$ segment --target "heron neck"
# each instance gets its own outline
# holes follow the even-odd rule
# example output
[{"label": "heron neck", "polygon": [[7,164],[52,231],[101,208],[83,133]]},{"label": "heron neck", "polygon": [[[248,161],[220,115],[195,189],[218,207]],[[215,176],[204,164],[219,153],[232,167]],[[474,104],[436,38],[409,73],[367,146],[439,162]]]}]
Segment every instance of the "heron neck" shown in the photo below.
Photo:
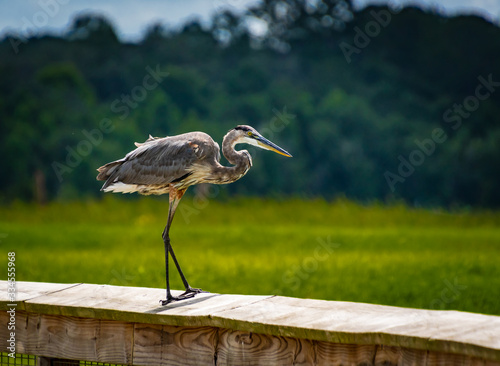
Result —
[{"label": "heron neck", "polygon": [[224,138],[222,145],[222,153],[226,158],[233,166],[226,167],[222,166],[221,169],[221,183],[230,183],[235,181],[245,175],[252,165],[252,160],[250,155],[247,150],[236,151],[234,147],[237,137],[231,130]]}]

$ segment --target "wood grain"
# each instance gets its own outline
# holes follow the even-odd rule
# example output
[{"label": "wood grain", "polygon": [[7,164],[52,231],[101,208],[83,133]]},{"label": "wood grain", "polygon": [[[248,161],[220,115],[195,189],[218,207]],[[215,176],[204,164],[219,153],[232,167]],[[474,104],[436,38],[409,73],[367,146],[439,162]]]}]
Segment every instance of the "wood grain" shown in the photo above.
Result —
[{"label": "wood grain", "polygon": [[309,340],[305,339],[297,339],[297,347],[295,351],[294,365],[299,366],[304,365],[317,365],[316,360],[317,358],[316,341]]},{"label": "wood grain", "polygon": [[402,364],[410,366],[428,365],[428,351],[403,348],[402,347],[399,353],[400,357],[398,361],[399,364]]},{"label": "wood grain", "polygon": [[[162,307],[157,303],[164,295],[164,289],[155,289],[83,284],[49,284],[18,281],[17,286],[23,300],[17,302],[16,321],[17,351],[52,357],[76,359],[85,356],[85,360],[104,362],[127,363],[133,361],[143,365],[164,364],[192,364],[201,363],[234,364],[242,358],[247,364],[354,365],[443,365],[450,364],[479,365],[500,364],[500,317],[462,312],[410,309],[367,304],[301,299],[272,296],[256,296],[201,294],[192,299]],[[0,310],[9,308],[5,281],[0,281]],[[0,311],[0,337],[8,336],[6,329],[8,318],[5,311]]]},{"label": "wood grain", "polygon": [[[99,362],[141,365],[302,365],[367,365],[382,366],[401,365],[405,366],[418,365],[440,366],[444,365],[491,366],[499,366],[500,362],[476,358],[464,355],[410,349],[395,346],[344,344],[315,341],[211,327],[187,327],[130,323],[117,321],[105,321],[73,317],[34,314],[19,312],[17,316],[16,341],[17,352],[54,358],[94,361]],[[0,312],[0,336],[6,336],[5,326],[8,318],[6,312]]]},{"label": "wood grain", "polygon": [[134,331],[134,364],[155,366],[158,365],[207,365],[214,364],[214,359],[217,336],[217,329],[209,327],[187,327],[152,325],[136,324]]},{"label": "wood grain", "polygon": [[331,366],[352,365],[371,365],[374,359],[376,347],[375,345],[363,345],[347,344],[331,343],[322,341],[318,341],[316,346],[317,358],[317,365]]},{"label": "wood grain", "polygon": [[[25,302],[31,299],[48,294],[55,293],[62,290],[69,289],[69,288],[78,286],[81,284],[69,284],[47,283],[16,281],[16,296],[17,310],[20,311],[25,310],[24,307]],[[7,306],[10,302],[7,295],[8,281],[0,281],[0,310],[6,310]]]},{"label": "wood grain", "polygon": [[[45,356],[59,358],[114,363],[126,363],[132,361],[132,348],[133,324],[127,323],[102,320],[55,316],[38,314],[31,314],[24,312],[16,312],[16,353]],[[6,313],[0,311],[0,318],[3,324]],[[2,325],[0,335],[4,340],[4,329]]]},{"label": "wood grain", "polygon": [[41,315],[29,317],[28,326],[28,342],[26,348],[28,354],[36,354],[48,355],[52,357],[113,363],[129,363],[132,358],[132,333],[133,325],[129,323],[123,323],[101,320]]},{"label": "wood grain", "polygon": [[[10,339],[10,333],[13,331],[8,329],[8,325],[10,318],[9,314],[5,311],[0,311],[0,352],[11,353],[8,349],[9,345],[6,341]],[[26,344],[26,332],[22,331],[25,321],[25,313],[19,312],[16,315],[16,331],[15,329],[16,351],[18,353],[26,353],[24,347],[25,342]]]},{"label": "wood grain", "polygon": [[485,361],[477,358],[461,355],[439,352],[430,352],[428,355],[428,365],[456,366],[481,366],[486,365]]},{"label": "wood grain", "polygon": [[400,365],[401,353],[402,351],[400,347],[388,346],[380,345],[375,348],[375,355],[373,365],[378,366]]},{"label": "wood grain", "polygon": [[249,332],[225,329],[220,332],[219,340],[219,344],[217,348],[217,365],[239,365],[243,366],[252,365],[292,365],[295,361],[298,340],[286,337],[279,337],[262,334],[257,334]]}]

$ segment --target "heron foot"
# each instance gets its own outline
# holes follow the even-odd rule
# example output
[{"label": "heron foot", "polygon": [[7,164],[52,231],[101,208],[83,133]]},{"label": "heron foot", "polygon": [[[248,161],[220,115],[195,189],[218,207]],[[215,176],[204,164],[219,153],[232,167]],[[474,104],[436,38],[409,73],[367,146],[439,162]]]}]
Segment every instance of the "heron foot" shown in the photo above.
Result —
[{"label": "heron foot", "polygon": [[193,297],[195,294],[202,293],[208,293],[208,291],[205,291],[201,289],[188,287],[184,293],[180,296],[191,294],[193,294]]},{"label": "heron foot", "polygon": [[178,296],[171,296],[173,295],[167,296],[167,300],[160,300],[162,306],[164,306],[170,303],[175,301],[179,301],[188,299],[193,298],[196,294],[201,293],[207,293],[207,291],[204,291],[200,289],[194,288],[188,287],[185,292]]}]

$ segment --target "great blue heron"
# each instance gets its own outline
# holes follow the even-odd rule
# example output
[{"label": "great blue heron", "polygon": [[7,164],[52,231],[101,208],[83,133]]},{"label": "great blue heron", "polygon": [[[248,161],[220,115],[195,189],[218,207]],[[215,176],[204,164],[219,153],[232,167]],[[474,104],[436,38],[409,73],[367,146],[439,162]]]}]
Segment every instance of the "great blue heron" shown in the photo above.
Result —
[{"label": "great blue heron", "polygon": [[[222,145],[222,153],[233,166],[226,167],[219,164],[220,156],[219,146],[208,134],[201,132],[192,132],[170,137],[158,138],[150,136],[144,143],[134,143],[138,147],[123,158],[109,163],[99,168],[98,180],[106,180],[100,191],[128,193],[137,192],[144,195],[169,193],[169,209],[167,223],[162,235],[165,249],[166,275],[166,300],[161,300],[162,306],[177,300],[190,298],[203,291],[199,289],[192,288],[188,283],[180,267],[170,243],[169,231],[177,207],[180,200],[189,186],[201,183],[224,184],[231,183],[244,176],[252,165],[252,158],[248,151],[244,150],[238,151],[234,148],[236,144],[245,143],[275,152],[288,157],[292,157],[289,153],[265,138],[251,126],[240,125],[229,131],[224,137]],[[177,297],[172,296],[170,289],[169,276],[169,253],[185,286],[185,292]]]}]

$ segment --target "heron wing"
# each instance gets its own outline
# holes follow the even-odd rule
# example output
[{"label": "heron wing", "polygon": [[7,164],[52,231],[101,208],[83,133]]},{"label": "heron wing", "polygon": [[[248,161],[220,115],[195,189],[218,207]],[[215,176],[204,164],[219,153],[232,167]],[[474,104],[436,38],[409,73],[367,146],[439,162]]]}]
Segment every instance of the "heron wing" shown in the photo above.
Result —
[{"label": "heron wing", "polygon": [[150,134],[148,138],[144,143],[140,143],[136,142],[134,143],[136,147],[139,147],[151,141],[153,141],[161,138],[157,137],[154,137],[151,135]]},{"label": "heron wing", "polygon": [[149,139],[134,150],[129,153],[122,159],[109,163],[98,169],[100,173],[96,179],[107,180],[102,189],[114,183],[121,182],[126,184],[147,185],[165,185],[182,179],[192,173],[193,163],[205,161],[209,164],[219,152],[218,145],[207,135],[203,133],[189,133],[172,137]]}]

